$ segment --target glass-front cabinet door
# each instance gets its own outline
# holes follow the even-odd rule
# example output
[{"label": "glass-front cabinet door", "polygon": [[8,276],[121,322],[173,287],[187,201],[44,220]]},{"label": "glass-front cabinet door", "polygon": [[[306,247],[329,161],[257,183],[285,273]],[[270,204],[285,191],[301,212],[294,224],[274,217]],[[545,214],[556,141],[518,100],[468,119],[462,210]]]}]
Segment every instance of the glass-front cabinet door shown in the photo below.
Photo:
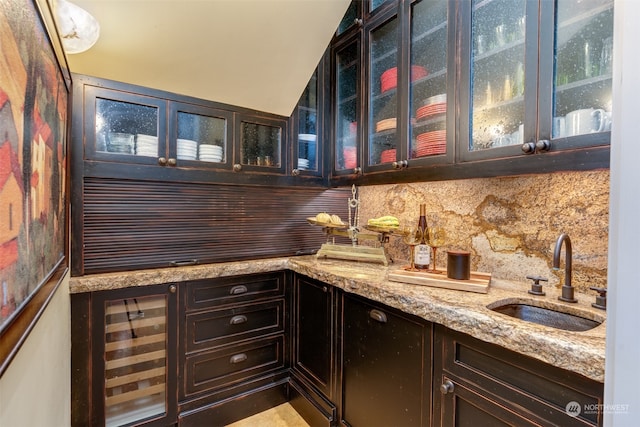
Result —
[{"label": "glass-front cabinet door", "polygon": [[[537,78],[537,2],[525,0],[473,0],[471,4],[470,19],[470,41],[466,46],[470,50],[469,79],[466,83],[469,89],[468,99],[464,99],[461,110],[469,113],[462,119],[461,141],[468,141],[468,147],[460,147],[462,159],[490,157],[500,155],[496,150],[520,153],[525,136],[525,130],[530,131],[535,124],[537,98],[535,82]],[[469,109],[463,108],[468,103]]]},{"label": "glass-front cabinet door", "polygon": [[409,86],[409,124],[408,149],[400,160],[425,163],[441,163],[453,161],[453,139],[455,122],[454,95],[448,96],[448,87],[453,87],[452,76],[448,73],[449,63],[456,55],[449,55],[448,40],[453,39],[454,35],[450,34],[451,27],[448,23],[448,0],[420,0],[410,4],[410,44],[411,74]]},{"label": "glass-front cabinet door", "polygon": [[170,110],[170,129],[171,141],[175,141],[175,145],[170,146],[169,157],[176,159],[178,165],[193,165],[199,167],[231,168],[231,148],[233,138],[232,127],[232,113],[227,111],[210,109],[190,104],[172,103]]},{"label": "glass-front cabinet door", "polygon": [[[369,80],[367,109],[368,113],[368,142],[365,153],[367,170],[381,169],[375,167],[397,161],[399,140],[398,126],[403,126],[401,122],[398,100],[400,99],[398,82],[399,78],[398,66],[399,26],[399,18],[394,16],[383,24],[371,30],[368,34],[368,70]],[[424,75],[423,67],[420,67],[420,74]]]},{"label": "glass-front cabinet door", "polygon": [[470,34],[463,46],[464,58],[469,58],[468,66],[463,62],[463,69],[468,72],[462,83],[462,90],[461,111],[469,113],[461,115],[460,159],[464,161],[554,151],[609,143],[611,126],[611,57],[613,29],[613,0],[561,0],[540,2],[528,0],[472,0],[468,11],[463,11],[463,22],[469,22]]},{"label": "glass-front cabinet door", "polygon": [[175,318],[175,285],[159,285],[154,287],[103,292],[96,295],[95,321],[99,321],[96,333],[102,336],[95,349],[103,357],[96,357],[96,389],[101,393],[95,395],[95,406],[98,413],[104,412],[104,426],[130,425],[145,420],[151,425],[169,425],[176,421],[175,372],[176,361],[172,350],[177,344],[175,321],[169,320]]},{"label": "glass-front cabinet door", "polygon": [[579,140],[586,140],[593,144],[596,139],[604,143],[609,141],[608,133],[611,129],[612,91],[613,8],[613,0],[593,0],[585,1],[557,0],[555,4],[555,27],[553,74],[553,105],[552,114],[545,116],[541,126],[548,135],[551,127],[552,144],[563,146],[578,144]]},{"label": "glass-front cabinet door", "polygon": [[[320,175],[322,166],[321,161],[320,148],[322,145],[322,141],[318,141],[318,137],[323,135],[319,131],[322,127],[321,110],[319,92],[321,89],[319,68],[316,68],[308,84],[305,88],[293,116],[294,123],[293,126],[293,175]],[[324,62],[322,60],[319,67],[323,66]]]},{"label": "glass-front cabinet door", "polygon": [[236,139],[239,144],[235,158],[237,163],[233,164],[233,170],[237,172],[242,170],[284,173],[286,161],[283,142],[286,137],[286,120],[279,120],[266,117],[261,117],[239,114],[237,118],[239,125]]},{"label": "glass-front cabinet door", "polygon": [[352,37],[334,48],[332,55],[334,59],[334,67],[335,91],[333,95],[335,116],[334,131],[335,136],[333,166],[334,174],[341,175],[357,173],[360,167],[361,110],[361,78],[360,55],[360,37]]},{"label": "glass-front cabinet door", "polygon": [[85,122],[85,158],[130,163],[157,164],[160,158],[166,158],[167,149],[166,140],[166,119],[167,105],[166,101],[156,98],[93,87],[87,87],[85,94],[86,111]]}]

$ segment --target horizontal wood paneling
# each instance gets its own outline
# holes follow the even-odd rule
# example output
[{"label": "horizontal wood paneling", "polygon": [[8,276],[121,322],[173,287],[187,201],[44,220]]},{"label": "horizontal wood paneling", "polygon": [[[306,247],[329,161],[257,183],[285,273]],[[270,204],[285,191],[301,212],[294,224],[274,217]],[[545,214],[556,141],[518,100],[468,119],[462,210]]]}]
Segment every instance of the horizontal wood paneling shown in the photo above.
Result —
[{"label": "horizontal wood paneling", "polygon": [[172,262],[195,260],[199,263],[231,261],[293,255],[319,249],[325,238],[320,228],[310,226],[305,219],[324,211],[337,214],[346,220],[348,216],[347,203],[351,193],[348,189],[319,189],[262,187],[134,181],[113,179],[85,178],[83,202],[84,215],[82,256],[85,274],[146,268],[169,267]]}]

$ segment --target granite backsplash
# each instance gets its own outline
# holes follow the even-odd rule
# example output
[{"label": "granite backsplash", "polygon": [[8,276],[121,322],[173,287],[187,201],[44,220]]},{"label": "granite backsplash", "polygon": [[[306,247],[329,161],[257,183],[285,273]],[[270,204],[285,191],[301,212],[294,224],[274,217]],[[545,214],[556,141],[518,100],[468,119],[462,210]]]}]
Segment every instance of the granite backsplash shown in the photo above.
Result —
[{"label": "granite backsplash", "polygon": [[[540,275],[548,278],[551,286],[560,286],[564,280],[564,247],[562,255],[561,270],[552,270],[552,257],[556,241],[561,232],[570,235],[573,248],[573,283],[580,292],[591,293],[589,286],[607,287],[607,266],[609,194],[609,170],[583,172],[564,172],[551,174],[368,186],[358,187],[361,222],[384,215],[395,215],[402,225],[417,223],[420,203],[426,203],[428,225],[439,224],[446,229],[447,239],[445,246],[438,250],[437,261],[439,267],[446,267],[446,250],[454,249],[471,251],[472,270],[492,273],[494,278],[526,282],[526,275]],[[398,262],[409,258],[409,249],[399,238],[392,236],[387,247],[389,255]]]}]

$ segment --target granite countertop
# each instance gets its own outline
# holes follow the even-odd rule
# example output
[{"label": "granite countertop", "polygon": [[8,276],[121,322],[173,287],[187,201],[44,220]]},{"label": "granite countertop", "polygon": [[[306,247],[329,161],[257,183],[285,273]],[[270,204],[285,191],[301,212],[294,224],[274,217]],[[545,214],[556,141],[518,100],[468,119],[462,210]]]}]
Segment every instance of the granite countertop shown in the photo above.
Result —
[{"label": "granite countertop", "polygon": [[566,331],[522,321],[490,310],[487,306],[498,301],[509,303],[534,301],[539,306],[551,308],[562,306],[564,311],[571,312],[596,320],[604,320],[606,312],[590,307],[596,297],[577,293],[578,304],[563,303],[557,300],[560,290],[550,286],[545,287],[546,296],[536,296],[528,294],[529,284],[525,282],[518,283],[492,279],[489,292],[485,294],[444,289],[389,281],[387,275],[389,271],[399,268],[402,264],[396,264],[386,267],[377,264],[318,259],[314,256],[301,256],[214,264],[91,275],[71,278],[70,293],[78,293],[236,275],[265,272],[288,269],[329,284],[354,294],[360,295],[449,328],[579,374],[604,383],[605,340],[605,323],[588,331],[580,332]]}]

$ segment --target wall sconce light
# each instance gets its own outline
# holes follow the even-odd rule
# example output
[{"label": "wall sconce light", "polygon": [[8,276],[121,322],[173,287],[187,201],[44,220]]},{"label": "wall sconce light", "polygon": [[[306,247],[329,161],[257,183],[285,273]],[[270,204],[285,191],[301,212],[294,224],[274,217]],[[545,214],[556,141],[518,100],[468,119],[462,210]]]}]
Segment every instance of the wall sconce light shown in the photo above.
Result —
[{"label": "wall sconce light", "polygon": [[100,26],[96,19],[84,9],[66,0],[56,0],[55,12],[58,28],[64,49],[67,54],[74,54],[83,52],[89,49],[95,44],[99,37],[100,33]]}]

